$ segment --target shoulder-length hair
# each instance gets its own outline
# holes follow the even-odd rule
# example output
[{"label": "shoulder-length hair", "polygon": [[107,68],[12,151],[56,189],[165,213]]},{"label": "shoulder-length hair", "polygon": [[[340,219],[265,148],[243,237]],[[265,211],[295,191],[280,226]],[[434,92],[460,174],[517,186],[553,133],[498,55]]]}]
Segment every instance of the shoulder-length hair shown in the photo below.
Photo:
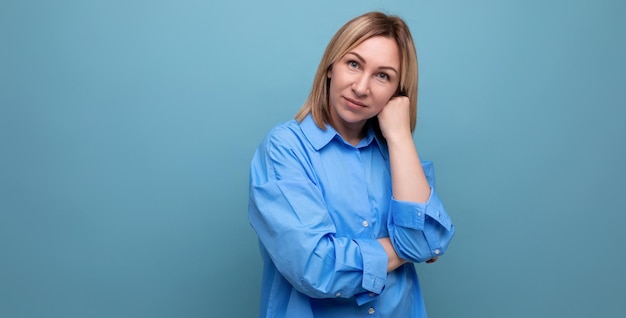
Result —
[{"label": "shoulder-length hair", "polygon": [[341,27],[333,37],[326,48],[315,75],[311,91],[307,99],[295,116],[295,120],[302,121],[310,112],[316,125],[325,130],[325,124],[330,122],[329,87],[330,80],[327,76],[328,71],[332,68],[333,64],[339,60],[348,52],[366,40],[375,36],[382,36],[390,38],[396,41],[400,54],[400,79],[397,93],[408,97],[410,101],[410,121],[411,133],[415,129],[417,110],[418,67],[415,46],[409,29],[405,22],[397,16],[387,14],[380,12],[369,12],[351,20]]}]

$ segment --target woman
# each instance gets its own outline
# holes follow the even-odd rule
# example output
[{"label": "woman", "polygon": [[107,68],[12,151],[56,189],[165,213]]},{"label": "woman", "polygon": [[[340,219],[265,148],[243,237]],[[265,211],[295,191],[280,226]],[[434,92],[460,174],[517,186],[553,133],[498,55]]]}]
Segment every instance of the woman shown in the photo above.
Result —
[{"label": "woman", "polygon": [[249,219],[259,238],[261,253],[264,263],[260,317],[427,317],[414,263],[433,262],[444,253],[454,233],[454,228],[434,189],[434,172],[431,162],[421,162],[412,139],[416,119],[417,87],[417,62],[414,44],[409,29],[400,18],[373,11],[348,21],[331,39],[316,73],[311,93],[295,119],[275,127],[260,144],[251,163]]}]

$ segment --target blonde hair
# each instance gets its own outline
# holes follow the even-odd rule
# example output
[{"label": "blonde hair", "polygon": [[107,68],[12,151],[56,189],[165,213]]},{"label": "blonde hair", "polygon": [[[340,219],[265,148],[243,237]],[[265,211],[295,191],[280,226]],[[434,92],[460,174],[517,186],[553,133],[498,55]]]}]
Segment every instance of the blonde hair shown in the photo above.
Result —
[{"label": "blonde hair", "polygon": [[411,132],[415,129],[417,110],[417,95],[418,73],[417,57],[414,43],[409,28],[401,18],[380,12],[369,12],[351,20],[341,27],[333,37],[326,48],[315,75],[311,91],[306,101],[294,117],[300,122],[310,113],[316,123],[321,129],[325,129],[325,124],[330,122],[329,87],[330,80],[327,76],[327,72],[332,68],[333,64],[339,60],[348,52],[366,40],[375,36],[382,36],[396,40],[400,54],[400,78],[398,90],[398,94],[408,96],[410,103],[410,122]]}]

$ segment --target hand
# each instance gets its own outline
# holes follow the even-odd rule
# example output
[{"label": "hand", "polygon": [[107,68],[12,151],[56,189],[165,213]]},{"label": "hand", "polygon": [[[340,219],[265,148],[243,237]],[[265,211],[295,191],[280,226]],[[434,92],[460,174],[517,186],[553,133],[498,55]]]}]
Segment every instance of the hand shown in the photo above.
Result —
[{"label": "hand", "polygon": [[401,136],[411,135],[410,126],[410,101],[408,97],[404,96],[395,96],[391,98],[378,115],[379,125],[383,135],[387,140]]},{"label": "hand", "polygon": [[407,262],[406,260],[399,258],[391,242],[390,238],[387,237],[378,239],[379,243],[382,245],[388,257],[388,262],[387,271],[390,272],[394,270],[402,265]]}]

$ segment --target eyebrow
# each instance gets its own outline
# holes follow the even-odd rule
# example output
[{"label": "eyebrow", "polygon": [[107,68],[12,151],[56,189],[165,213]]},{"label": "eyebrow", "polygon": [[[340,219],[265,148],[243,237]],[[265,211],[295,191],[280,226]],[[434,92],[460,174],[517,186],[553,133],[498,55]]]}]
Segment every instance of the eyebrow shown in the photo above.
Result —
[{"label": "eyebrow", "polygon": [[[351,54],[355,56],[364,64],[366,64],[366,62],[364,58],[357,53],[355,52],[347,52],[346,55],[349,54]],[[382,66],[378,68],[381,69],[391,70],[397,74],[398,74],[398,71],[394,68],[390,66]]]}]

